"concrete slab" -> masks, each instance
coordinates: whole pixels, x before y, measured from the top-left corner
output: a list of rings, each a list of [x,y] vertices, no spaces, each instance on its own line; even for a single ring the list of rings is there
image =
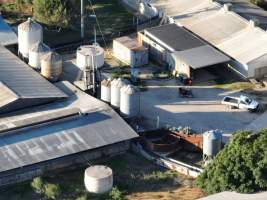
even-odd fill
[[[200,200],[266,200],[267,198],[267,192],[263,192],[254,194],[241,194],[234,192],[224,192],[216,194],[210,196],[199,199]]]

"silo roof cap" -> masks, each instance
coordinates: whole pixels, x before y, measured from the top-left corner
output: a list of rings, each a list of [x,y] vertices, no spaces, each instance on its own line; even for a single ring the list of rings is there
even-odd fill
[[[26,31],[34,30],[38,30],[42,29],[42,26],[30,18],[28,18],[28,20],[22,23],[18,26],[18,30],[19,29]]]
[[[104,79],[103,81],[102,79],[101,85],[108,87],[112,86],[111,85],[111,79]]]
[[[89,177],[99,179],[108,177],[112,175],[112,171],[109,167],[102,165],[95,165],[90,167],[85,170],[85,175]]]
[[[46,45],[43,43],[37,42],[39,43],[35,43],[32,47],[30,51],[35,52],[45,52],[50,50],[50,48]]]
[[[136,86],[130,85],[124,85],[126,86],[122,87],[120,91],[124,93],[132,95],[130,94],[133,94],[140,92],[139,91],[139,90]]]
[[[62,61],[62,59],[61,55],[58,54],[58,53],[51,51],[47,53],[43,56],[42,55],[42,59],[40,60],[49,61]]]
[[[112,86],[119,87],[120,88],[124,86],[125,84],[126,86],[126,81],[124,79],[120,78],[116,79],[114,79],[111,83]]]

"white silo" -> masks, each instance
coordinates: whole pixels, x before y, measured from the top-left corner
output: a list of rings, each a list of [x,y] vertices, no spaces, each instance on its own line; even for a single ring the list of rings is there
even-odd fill
[[[44,44],[42,43],[37,43],[33,45],[29,52],[29,65],[32,67],[36,69],[41,69],[41,60],[42,56],[46,53],[50,51],[50,48]]]
[[[221,150],[222,142],[222,133],[220,131],[216,130],[210,130],[212,131],[208,131],[203,134],[203,154],[205,157],[212,158],[217,155],[217,153]]]
[[[111,105],[117,108],[120,108],[120,89],[124,86],[126,85],[125,80],[120,78],[116,79],[114,79],[111,83]]]
[[[101,100],[106,101],[104,102],[109,102],[110,104],[111,98],[111,81],[110,79],[106,79],[102,81],[101,84]]]
[[[127,85],[123,87],[122,87],[120,91],[120,111],[123,116],[128,117],[136,117],[139,113],[140,107],[139,109],[140,103],[140,93],[138,88],[132,85]]]
[[[88,192],[99,194],[105,193],[110,191],[112,189],[113,185],[113,173],[111,169],[109,167],[100,165],[96,165],[90,167],[85,170],[84,179],[85,186]]]
[[[42,26],[34,21],[30,18],[28,18],[28,19],[26,22],[22,23],[18,26],[18,48],[20,53],[23,57],[28,58],[30,49],[34,44],[43,42],[43,31]]]
[[[104,49],[101,47],[97,45],[85,45],[87,46],[82,46],[77,49],[76,56],[76,65],[82,70],[83,70],[87,67],[92,68],[94,65],[95,69],[102,67],[104,64]]]
[[[59,78],[62,72],[62,57],[58,54],[55,52],[48,52],[50,53],[46,53],[43,57],[42,55],[41,62],[41,73],[44,77],[53,82],[57,81]]]

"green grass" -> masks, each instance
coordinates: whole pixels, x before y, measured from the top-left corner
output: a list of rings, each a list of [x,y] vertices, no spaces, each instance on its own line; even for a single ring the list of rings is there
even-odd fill
[[[215,88],[217,88],[229,90],[241,90],[254,89],[255,87],[252,83],[248,82],[235,82],[237,83],[223,84],[219,84],[215,85]]]

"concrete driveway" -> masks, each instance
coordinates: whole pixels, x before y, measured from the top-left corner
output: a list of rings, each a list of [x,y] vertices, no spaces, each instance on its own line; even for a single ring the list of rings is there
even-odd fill
[[[240,96],[240,92],[231,92],[207,86],[193,86],[192,90],[195,97],[191,99],[179,97],[178,92],[178,86],[173,85],[171,86],[148,86],[148,91],[142,92],[140,100],[141,104],[141,114],[152,122],[150,126],[156,125],[158,116],[161,125],[182,126],[189,126],[193,129],[201,132],[213,129],[219,129],[226,133],[231,133],[235,131],[243,129],[260,115],[256,113],[249,113],[249,112],[236,109],[233,110],[225,106],[220,104],[221,99],[226,95]]]

